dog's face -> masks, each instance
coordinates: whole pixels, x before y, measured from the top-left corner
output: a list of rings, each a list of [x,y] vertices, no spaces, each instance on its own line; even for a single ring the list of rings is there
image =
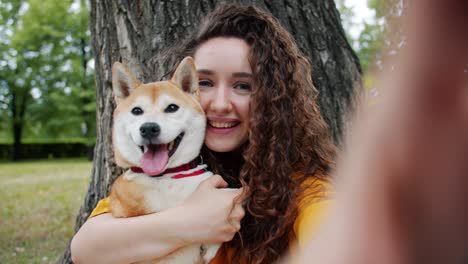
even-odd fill
[[[114,152],[117,165],[123,167],[136,166],[141,167],[147,175],[160,175],[165,169],[177,166],[188,162],[197,157],[204,140],[206,120],[202,109],[198,101],[198,79],[192,58],[188,57],[181,62],[170,81],[141,84],[121,63],[115,63],[113,67],[113,88],[117,104],[114,114],[113,139]]]

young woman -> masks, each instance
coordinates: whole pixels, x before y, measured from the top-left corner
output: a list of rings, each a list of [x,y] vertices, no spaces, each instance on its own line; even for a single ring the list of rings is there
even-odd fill
[[[193,56],[200,79],[200,102],[207,116],[207,130],[202,154],[214,172],[222,176],[213,177],[202,183],[194,194],[181,206],[150,215],[116,220],[111,215],[104,199],[93,212],[93,217],[87,221],[73,239],[71,247],[75,263],[129,263],[141,260],[161,257],[180,247],[192,242],[225,242],[212,263],[272,263],[287,253],[293,243],[303,244],[327,203],[326,198],[327,176],[333,165],[335,150],[316,102],[317,92],[312,83],[310,64],[299,50],[292,37],[271,14],[251,6],[224,5],[218,8],[207,16],[196,34],[180,47],[171,61],[179,61],[186,56]],[[242,191],[234,193],[227,192],[217,189],[228,186],[233,187],[243,187],[242,199],[237,198]]]

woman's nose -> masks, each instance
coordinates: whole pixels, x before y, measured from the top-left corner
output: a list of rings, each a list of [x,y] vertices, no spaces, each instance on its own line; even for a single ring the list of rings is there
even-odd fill
[[[232,110],[232,107],[230,95],[228,87],[224,86],[225,85],[221,85],[215,89],[210,106],[210,110],[214,112],[224,113]]]

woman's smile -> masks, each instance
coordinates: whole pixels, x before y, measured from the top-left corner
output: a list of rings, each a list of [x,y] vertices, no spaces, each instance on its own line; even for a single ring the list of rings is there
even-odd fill
[[[235,119],[223,118],[212,118],[208,117],[207,121],[208,127],[207,125],[207,130],[209,130],[209,133],[221,134],[225,135],[231,133],[236,129],[239,128],[240,123],[242,123]]]

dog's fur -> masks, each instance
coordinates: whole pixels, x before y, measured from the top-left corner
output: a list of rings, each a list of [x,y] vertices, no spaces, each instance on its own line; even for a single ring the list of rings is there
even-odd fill
[[[130,217],[154,213],[181,204],[196,188],[201,181],[213,175],[210,171],[206,171],[202,174],[197,176],[178,179],[171,178],[175,173],[168,173],[164,174],[164,170],[188,163],[198,156],[204,139],[206,122],[206,118],[202,108],[198,101],[198,78],[192,58],[187,57],[179,65],[170,81],[157,82],[142,84],[121,63],[114,63],[112,71],[112,83],[117,106],[114,112],[113,141],[114,154],[117,165],[124,168],[128,168],[134,166],[141,167],[145,173],[139,173],[128,170],[116,179],[112,187],[110,198],[110,208],[114,217]],[[176,251],[165,257],[150,261],[150,263],[208,263],[216,253],[219,245],[198,245],[187,246]],[[144,162],[144,152],[154,151],[156,145],[166,148],[182,133],[184,133],[181,141],[167,161]],[[159,128],[159,132],[153,137],[143,134],[142,125],[155,122]],[[171,112],[166,111],[171,103],[179,107],[177,111]],[[188,172],[198,170],[207,167],[202,164]],[[163,175],[152,177],[146,174],[158,174],[159,170]],[[144,112],[131,111],[138,107]],[[156,160],[155,151],[151,157]],[[141,148],[146,145],[145,149]]]

